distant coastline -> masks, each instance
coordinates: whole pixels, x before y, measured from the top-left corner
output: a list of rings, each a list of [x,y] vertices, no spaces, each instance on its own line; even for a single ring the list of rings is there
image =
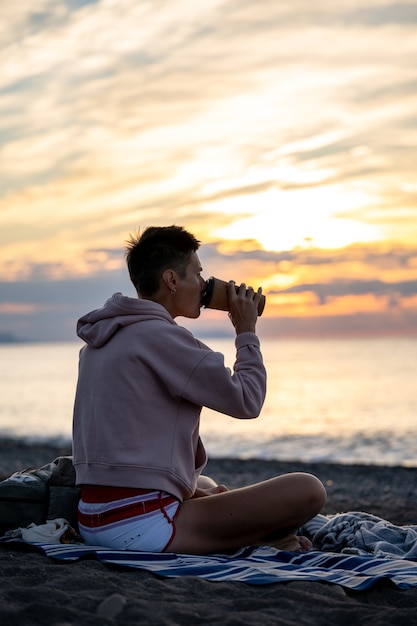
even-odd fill
[[[20,343],[24,340],[17,338],[14,334],[5,332],[0,332],[0,344],[3,343]]]

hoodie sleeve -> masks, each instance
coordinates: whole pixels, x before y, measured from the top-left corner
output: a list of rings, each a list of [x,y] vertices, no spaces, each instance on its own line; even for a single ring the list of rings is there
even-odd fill
[[[204,406],[237,418],[256,418],[260,413],[266,396],[266,373],[262,358],[259,339],[254,333],[249,332],[238,335],[235,342],[236,348],[236,358],[232,374],[225,366],[223,354],[210,351],[194,369],[182,393],[183,397],[194,402],[199,402]]]
[[[235,341],[236,349],[236,358],[232,373],[225,365],[223,355],[208,348],[194,339],[192,345],[183,346],[176,355],[172,355],[170,380],[165,382],[171,386],[171,393],[191,402],[237,418],[253,418],[258,417],[264,402],[266,391],[266,373],[261,354],[259,340],[255,333],[247,332],[237,336]]]

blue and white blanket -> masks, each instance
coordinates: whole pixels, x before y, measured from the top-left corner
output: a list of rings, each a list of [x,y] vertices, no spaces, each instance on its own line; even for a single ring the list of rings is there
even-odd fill
[[[311,520],[299,531],[306,535],[312,540],[314,549],[324,551],[350,553],[396,559],[400,558],[407,559],[417,559],[417,525],[399,526],[381,518],[367,513],[354,511],[330,516],[318,515]]]
[[[338,584],[351,589],[362,590],[369,588],[379,580],[386,578],[402,589],[417,587],[417,526],[397,527],[379,518],[359,513],[348,513],[330,517],[318,516],[302,529],[313,538],[313,550],[306,553],[289,552],[269,547],[247,547],[231,555],[217,554],[204,556],[167,553],[153,553],[111,550],[79,543],[63,544],[55,539],[31,541],[11,536],[0,538],[0,545],[12,547],[13,542],[24,543],[52,558],[70,562],[93,557],[105,564],[135,568],[148,571],[164,577],[193,576],[212,581],[238,581],[253,585],[293,581],[320,581]],[[45,534],[45,528],[38,527],[41,533]]]

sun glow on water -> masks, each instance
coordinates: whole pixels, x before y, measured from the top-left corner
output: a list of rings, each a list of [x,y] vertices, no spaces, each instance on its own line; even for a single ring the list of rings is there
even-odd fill
[[[201,422],[201,434],[210,456],[249,457],[298,460],[323,460],[339,462],[367,463],[417,466],[417,427],[415,417],[417,410],[414,374],[417,367],[417,338],[364,340],[312,340],[262,341],[262,350],[268,374],[268,388],[266,400],[260,418],[252,420],[237,420],[203,408]],[[8,363],[0,378],[0,435],[38,440],[55,439],[69,441],[71,437],[72,413],[76,381],[79,343],[62,344],[25,344],[0,346],[0,363]],[[233,340],[229,338],[206,341],[212,348],[224,354],[227,367],[233,366],[235,352]]]

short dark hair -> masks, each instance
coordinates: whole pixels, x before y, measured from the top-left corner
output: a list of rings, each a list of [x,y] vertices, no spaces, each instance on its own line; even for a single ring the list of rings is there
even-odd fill
[[[180,226],[172,225],[165,227],[147,227],[142,234],[138,231],[135,235],[131,235],[126,247],[126,259],[130,278],[138,293],[145,296],[151,296],[159,289],[160,281],[163,272],[167,269],[175,269],[183,277],[192,253],[197,251],[201,243],[193,235]]]

